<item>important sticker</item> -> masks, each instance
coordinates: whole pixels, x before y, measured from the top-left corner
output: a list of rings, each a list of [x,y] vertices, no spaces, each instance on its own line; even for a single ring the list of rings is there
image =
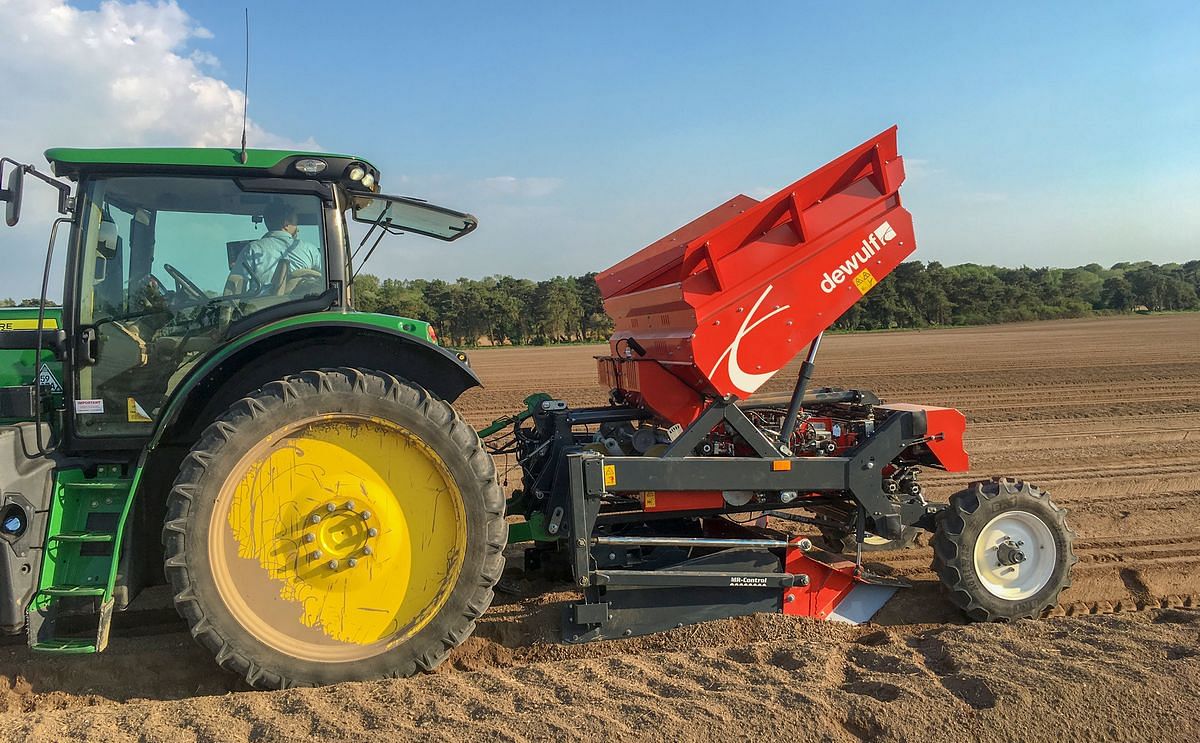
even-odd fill
[[[130,397],[127,400],[127,421],[133,423],[153,423],[152,419],[134,398]]]
[[[615,465],[603,465],[604,485],[607,487],[615,486],[617,483]]]
[[[104,404],[102,399],[81,399],[74,402],[74,410],[76,414],[104,414]]]
[[[649,510],[656,508],[656,495],[655,491],[646,491],[644,495],[644,500],[643,505],[644,509]]]
[[[853,280],[857,289],[864,295],[879,282],[877,280],[868,269],[864,269]]]

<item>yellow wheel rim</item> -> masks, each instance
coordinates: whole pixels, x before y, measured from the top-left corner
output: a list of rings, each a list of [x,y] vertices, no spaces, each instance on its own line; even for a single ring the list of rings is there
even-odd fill
[[[210,567],[220,596],[237,621],[256,638],[279,651],[300,659],[327,662],[362,660],[392,649],[425,627],[445,604],[461,572],[466,542],[466,518],[461,493],[441,457],[418,436],[393,422],[371,417],[339,414],[299,420],[252,447],[233,469],[219,493],[210,524],[208,543]]]

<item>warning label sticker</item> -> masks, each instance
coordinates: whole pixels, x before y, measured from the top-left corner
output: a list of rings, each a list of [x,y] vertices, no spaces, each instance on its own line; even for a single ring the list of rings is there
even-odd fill
[[[151,418],[137,401],[130,396],[127,400],[127,421],[133,423],[149,423],[153,422]]]
[[[63,391],[63,387],[52,371],[47,363],[43,363],[39,369],[38,376],[38,383],[40,387],[47,389],[52,393],[61,394]]]
[[[76,414],[104,414],[104,404],[102,399],[81,399],[74,402],[74,410]]]
[[[864,295],[879,282],[877,280],[868,269],[864,269],[853,280],[857,289]]]

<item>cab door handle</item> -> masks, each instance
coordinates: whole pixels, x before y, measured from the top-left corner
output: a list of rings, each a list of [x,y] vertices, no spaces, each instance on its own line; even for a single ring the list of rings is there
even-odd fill
[[[80,329],[77,351],[77,365],[81,367],[94,365],[97,363],[99,342],[97,329],[93,326],[85,326]]]

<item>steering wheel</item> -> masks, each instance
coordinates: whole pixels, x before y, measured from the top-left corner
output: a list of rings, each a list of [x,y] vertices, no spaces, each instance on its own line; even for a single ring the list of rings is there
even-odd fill
[[[168,263],[164,263],[163,268],[171,277],[176,282],[176,291],[181,291],[191,299],[198,301],[205,301],[209,298],[194,282],[177,269]]]

